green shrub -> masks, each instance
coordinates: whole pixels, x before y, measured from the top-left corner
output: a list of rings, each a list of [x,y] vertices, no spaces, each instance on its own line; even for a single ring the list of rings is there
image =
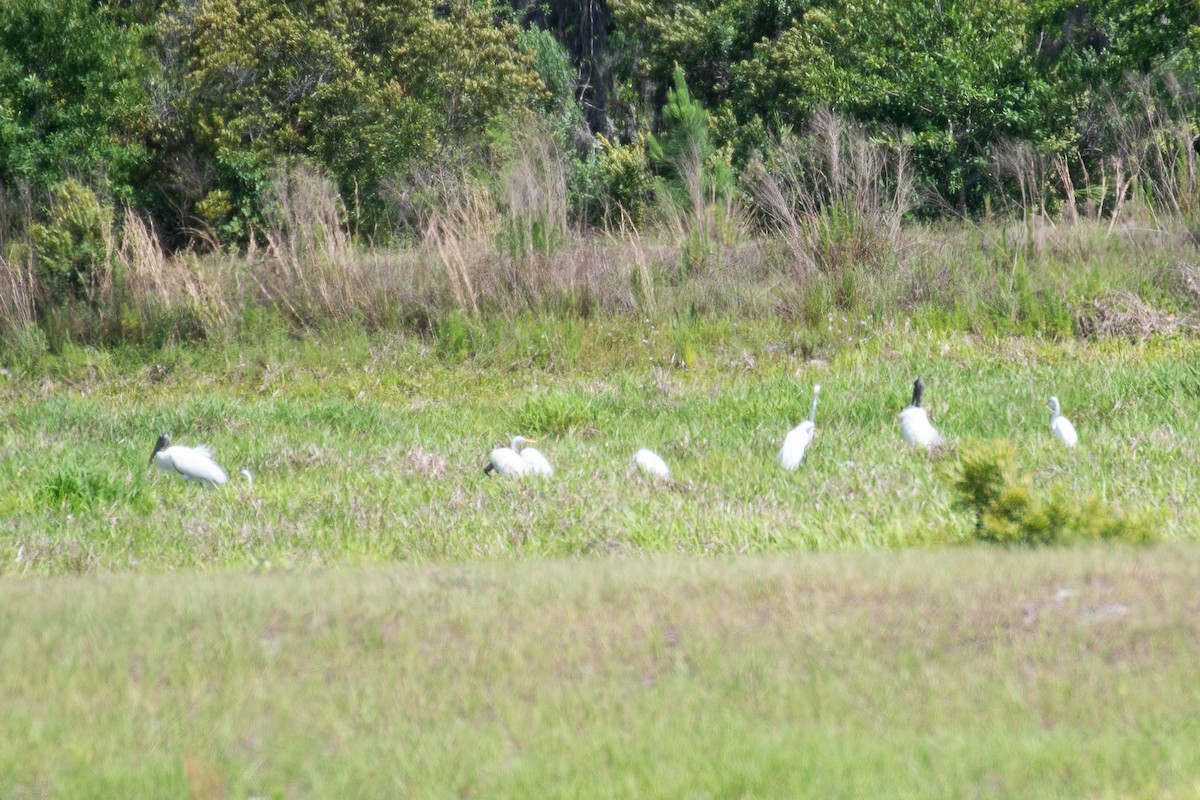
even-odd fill
[[[654,178],[649,169],[645,138],[640,136],[626,146],[597,134],[598,149],[580,166],[574,181],[575,204],[580,214],[590,223],[619,224],[622,220],[622,211],[634,225],[640,225],[644,220],[647,209],[653,196]]]
[[[97,285],[105,267],[107,246],[112,224],[112,210],[102,204],[93,190],[69,178],[56,191],[47,223],[34,225],[31,230],[35,251],[36,272],[41,286],[51,305],[58,305],[70,299],[87,299]]]
[[[1146,543],[1158,538],[1149,519],[1113,509],[1094,496],[1078,501],[1062,490],[1052,488],[1046,497],[1039,491],[1030,478],[1018,469],[1014,447],[1008,441],[970,441],[960,448],[958,461],[948,469],[947,475],[956,496],[955,507],[971,512],[975,516],[974,538],[979,541],[1008,545],[1044,545],[1105,540]]]

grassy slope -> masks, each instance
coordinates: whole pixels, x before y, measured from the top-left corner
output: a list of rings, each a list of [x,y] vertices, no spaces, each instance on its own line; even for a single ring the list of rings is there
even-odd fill
[[[496,559],[649,551],[695,554],[910,545],[957,540],[967,532],[966,516],[953,510],[936,462],[903,449],[895,421],[915,374],[924,375],[933,419],[949,437],[1010,437],[1038,479],[1126,506],[1156,509],[1170,538],[1191,537],[1200,508],[1194,452],[1200,435],[1200,344],[1184,339],[1135,344],[928,335],[837,320],[817,363],[799,356],[804,343],[782,323],[690,323],[674,331],[634,324],[530,322],[502,333],[503,341],[472,360],[439,357],[418,339],[348,339],[335,344],[277,342],[244,349],[164,352],[151,364],[117,355],[77,355],[38,374],[0,379],[0,569],[10,573],[280,565]],[[159,430],[170,430],[178,443],[210,443],[231,473],[249,466],[257,480],[210,493],[146,469],[148,453]],[[506,433],[536,435],[560,472],[551,482],[519,484],[482,476],[484,456]],[[813,382],[824,384],[816,442],[799,473],[781,474],[772,461],[788,427],[807,415]],[[677,484],[662,489],[629,480],[629,457],[641,445],[658,449],[675,469]],[[1078,452],[1065,451],[1050,437],[1045,401],[1055,392],[1083,438]],[[683,371],[669,362],[686,352],[695,365]]]
[[[240,796],[983,797],[1188,797],[1200,790],[1200,704],[1193,667],[1200,655],[1200,551],[1178,544],[1145,549],[1006,551],[981,549],[716,559],[593,560],[240,575],[89,576],[0,583],[6,633],[0,640],[0,793],[7,797]]]

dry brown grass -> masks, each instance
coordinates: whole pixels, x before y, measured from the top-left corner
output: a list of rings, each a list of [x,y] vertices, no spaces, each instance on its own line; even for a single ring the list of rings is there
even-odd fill
[[[34,324],[36,311],[35,301],[37,288],[31,265],[20,260],[11,261],[0,255],[0,335],[13,334]]]
[[[232,259],[216,257],[202,260],[190,251],[167,256],[153,227],[131,209],[125,209],[120,238],[109,247],[110,259],[99,286],[98,299],[103,314],[122,326],[127,318],[143,322],[164,318],[187,318],[195,321],[202,336],[214,336],[225,330],[235,316],[229,299],[235,297]]]
[[[868,136],[864,128],[824,109],[815,114],[805,134],[784,139],[776,144],[765,161],[750,166],[745,179],[758,210],[774,223],[791,253],[796,277],[803,278],[822,272],[837,272],[858,264],[877,269],[889,264],[901,245],[901,223],[917,201],[909,151],[898,134],[885,144]]]
[[[1082,315],[1079,321],[1079,328],[1082,335],[1095,338],[1109,338],[1116,337],[1138,339],[1145,339],[1156,336],[1171,336],[1183,331],[1196,330],[1197,326],[1193,315],[1181,316],[1152,307],[1135,294],[1125,291],[1114,291],[1092,301],[1090,311]]]

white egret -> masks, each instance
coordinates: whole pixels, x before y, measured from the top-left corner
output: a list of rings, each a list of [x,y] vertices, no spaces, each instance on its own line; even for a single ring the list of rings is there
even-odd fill
[[[169,436],[165,432],[158,438],[149,462],[164,472],[174,472],[186,480],[200,482],[209,487],[224,485],[228,479],[226,473],[214,459],[210,450],[207,446],[190,447],[178,445],[171,445]]]
[[[518,453],[525,465],[525,474],[540,477],[552,477],[554,469],[546,457],[537,448],[527,446],[531,443],[536,443],[536,441],[519,436],[512,440],[512,449]]]
[[[656,478],[670,478],[670,472],[666,463],[659,455],[647,449],[640,449],[635,454],[632,460],[633,465],[641,472]]]
[[[802,422],[791,430],[787,435],[778,456],[778,463],[783,469],[791,471],[797,469],[808,447],[812,441],[815,433],[815,416],[820,388],[819,384],[813,387],[813,400],[809,419]]]
[[[913,383],[913,397],[911,405],[900,412],[898,416],[902,433],[908,445],[928,448],[942,444],[942,438],[930,422],[925,411],[921,406],[924,385],[922,380],[919,376]]]
[[[1057,396],[1050,396],[1048,405],[1051,410],[1051,421],[1050,426],[1052,433],[1068,447],[1073,448],[1078,444],[1078,436],[1071,421],[1061,414],[1059,402]]]
[[[484,469],[484,473],[488,474],[494,471],[503,476],[520,476],[532,471],[529,463],[539,457],[545,463],[545,458],[535,451],[536,455],[534,459],[527,460],[519,454],[522,447],[528,443],[537,443],[533,440],[520,436],[512,437],[509,447],[499,447],[492,450],[489,456],[489,462]],[[535,470],[533,474],[545,474]],[[549,467],[548,461],[544,466]]]

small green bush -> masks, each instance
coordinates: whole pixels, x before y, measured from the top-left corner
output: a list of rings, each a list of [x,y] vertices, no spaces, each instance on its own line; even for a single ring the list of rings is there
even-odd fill
[[[57,305],[71,299],[86,299],[97,284],[105,268],[108,237],[112,223],[112,210],[102,204],[93,190],[69,178],[56,191],[47,223],[35,225],[30,229],[35,249],[36,273],[50,304]]]
[[[969,441],[960,448],[958,460],[946,472],[956,497],[955,507],[972,512],[975,518],[974,538],[980,541],[1008,545],[1045,545],[1107,540],[1146,544],[1156,539],[1157,535],[1150,521],[1143,516],[1129,514],[1113,509],[1095,497],[1075,501],[1063,490],[1051,489],[1048,498],[1039,492],[1030,478],[1018,470],[1014,445],[1002,441]]]
[[[643,222],[652,197],[655,181],[650,169],[646,151],[646,140],[640,136],[632,142],[624,145],[610,141],[601,135],[596,135],[599,147],[579,168],[573,182],[574,201],[584,219],[591,223],[618,224],[622,222],[622,211],[635,226]]]

